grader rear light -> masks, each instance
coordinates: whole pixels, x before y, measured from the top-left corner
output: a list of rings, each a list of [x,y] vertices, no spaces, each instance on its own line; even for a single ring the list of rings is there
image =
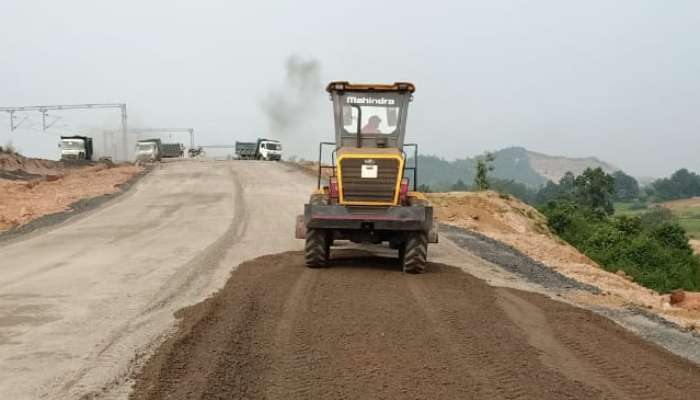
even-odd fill
[[[337,178],[335,177],[331,177],[329,183],[329,197],[332,199],[337,200],[339,196],[338,183]]]
[[[407,178],[403,178],[401,182],[400,188],[399,199],[400,197],[400,202],[403,203],[406,199],[409,188],[409,179]]]

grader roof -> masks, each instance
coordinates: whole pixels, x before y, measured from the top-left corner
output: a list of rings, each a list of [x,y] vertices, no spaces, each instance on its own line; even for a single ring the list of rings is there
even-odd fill
[[[334,91],[342,92],[347,91],[352,91],[365,92],[369,91],[376,92],[402,92],[406,91],[412,94],[415,90],[415,84],[408,82],[396,82],[392,84],[384,84],[350,83],[346,81],[332,81],[327,86],[326,90],[330,93]]]

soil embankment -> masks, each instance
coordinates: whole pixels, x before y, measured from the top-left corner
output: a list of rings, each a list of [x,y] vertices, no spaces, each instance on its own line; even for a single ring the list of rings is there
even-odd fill
[[[109,162],[87,162],[69,163],[27,158],[17,154],[0,153],[0,232],[22,226],[40,217],[69,210],[75,203],[82,200],[118,192],[120,187],[136,175],[143,172],[143,168],[131,165],[115,165]]]

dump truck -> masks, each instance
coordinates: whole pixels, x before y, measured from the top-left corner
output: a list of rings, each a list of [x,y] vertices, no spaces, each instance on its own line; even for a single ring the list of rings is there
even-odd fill
[[[304,214],[297,217],[295,233],[296,238],[305,240],[305,265],[312,268],[326,267],[330,258],[331,248],[336,240],[349,240],[356,243],[386,243],[397,252],[399,262],[405,273],[423,273],[427,264],[428,243],[438,243],[437,221],[433,218],[433,208],[425,195],[416,191],[417,183],[417,145],[404,143],[408,107],[416,87],[412,83],[398,82],[391,84],[354,84],[336,80],[326,86],[333,104],[335,133],[335,142],[322,142],[319,147],[318,189],[311,194],[309,201],[304,207]],[[323,165],[322,159],[324,146],[333,146],[331,165]],[[412,166],[407,166],[407,149],[413,149]],[[325,169],[327,178],[322,186]]]
[[[93,156],[93,141],[91,137],[73,135],[75,136],[61,136],[59,146],[61,150],[61,160],[92,160]]]
[[[256,142],[235,142],[235,153],[239,159],[246,160],[263,160],[270,161],[272,160],[277,161],[281,160],[282,152],[282,146],[278,140],[258,138]]]
[[[136,145],[136,161],[153,162],[157,161],[161,161],[162,155],[162,143],[161,139],[155,138],[157,139],[147,139],[139,140]]]
[[[184,154],[184,145],[180,143],[162,143],[161,149],[162,151],[162,157],[167,158],[173,158],[182,157]]]

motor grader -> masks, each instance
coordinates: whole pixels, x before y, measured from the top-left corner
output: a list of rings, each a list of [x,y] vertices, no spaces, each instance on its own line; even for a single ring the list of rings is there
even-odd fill
[[[398,82],[391,84],[354,84],[335,80],[326,86],[334,108],[335,142],[322,142],[319,147],[318,187],[304,208],[304,214],[297,217],[295,237],[305,240],[305,263],[309,268],[327,267],[331,247],[336,240],[349,240],[356,243],[387,243],[393,249],[398,250],[398,258],[404,272],[421,273],[425,271],[428,243],[438,243],[437,224],[433,217],[433,208],[423,194],[416,192],[417,180],[417,145],[404,143],[408,107],[416,87],[412,83]],[[323,165],[323,146],[332,146],[331,165]],[[413,148],[412,166],[407,166],[407,157],[404,149]],[[413,191],[408,190],[412,182]]]

